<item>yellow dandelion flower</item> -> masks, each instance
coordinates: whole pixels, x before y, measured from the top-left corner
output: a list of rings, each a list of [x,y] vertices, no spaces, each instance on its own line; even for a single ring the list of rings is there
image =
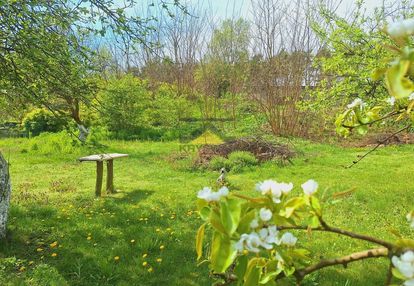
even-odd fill
[[[119,261],[120,257],[119,256],[115,256],[114,259],[115,261]]]
[[[29,261],[28,265],[33,265],[34,263],[34,261]]]
[[[93,237],[89,236],[88,235],[87,240],[91,240],[92,238]]]
[[[142,264],[142,266],[146,267],[148,264],[145,260]]]
[[[161,245],[160,248],[160,250],[164,250],[165,246],[163,245]]]
[[[150,269],[149,267],[147,271],[151,273],[152,271],[153,273],[153,268],[151,266]]]
[[[159,263],[163,262],[162,261],[162,258],[158,258],[155,260]]]
[[[42,252],[44,250],[41,248],[37,248],[37,250],[36,248],[37,252]]]
[[[158,227],[156,230],[156,232],[160,232],[161,231]]]
[[[146,253],[145,253],[141,256],[144,258],[145,258],[149,255]]]
[[[21,272],[22,272],[26,270],[26,267],[22,266],[19,268],[20,273]]]
[[[56,241],[50,244],[51,249],[52,248],[55,248],[58,244],[58,242]]]
[[[56,253],[52,253],[51,256],[53,257],[57,257],[59,255]]]

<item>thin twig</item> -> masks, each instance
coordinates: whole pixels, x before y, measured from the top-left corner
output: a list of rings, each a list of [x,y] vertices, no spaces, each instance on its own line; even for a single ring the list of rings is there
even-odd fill
[[[386,241],[365,235],[352,232],[333,227],[328,226],[326,227],[319,227],[309,228],[306,226],[277,226],[278,230],[302,230],[321,231],[330,232],[339,234],[353,238],[370,242],[383,246],[388,249],[392,249],[394,245]]]
[[[410,128],[411,128],[412,125],[411,124],[393,133],[384,139],[380,141],[379,142],[375,147],[371,149],[363,155],[361,156],[356,160],[352,162],[352,164],[344,168],[346,168],[347,169],[352,167],[369,155],[369,154],[373,152],[393,137],[398,134]]]

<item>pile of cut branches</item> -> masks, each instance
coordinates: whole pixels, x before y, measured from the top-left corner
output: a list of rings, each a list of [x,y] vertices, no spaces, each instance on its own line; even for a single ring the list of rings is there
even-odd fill
[[[287,161],[291,163],[291,158],[294,158],[295,153],[288,145],[270,142],[259,138],[250,137],[248,138],[243,138],[227,142],[217,145],[205,145],[199,149],[196,165],[207,165],[213,157],[219,156],[227,158],[232,152],[239,151],[246,151],[251,153],[261,162],[272,160],[277,160],[283,162]]]

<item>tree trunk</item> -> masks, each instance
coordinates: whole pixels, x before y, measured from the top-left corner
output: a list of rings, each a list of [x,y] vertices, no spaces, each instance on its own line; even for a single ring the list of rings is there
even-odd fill
[[[90,132],[88,128],[83,125],[78,123],[78,127],[79,131],[78,139],[83,143],[85,143],[89,134],[89,132]]]
[[[11,183],[10,181],[8,164],[0,152],[0,240],[6,236],[6,225],[8,217],[8,213],[11,191]]]

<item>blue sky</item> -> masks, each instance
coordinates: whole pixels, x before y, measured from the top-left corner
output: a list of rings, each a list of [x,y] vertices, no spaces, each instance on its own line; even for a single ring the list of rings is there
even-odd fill
[[[251,4],[251,0],[187,0],[188,2],[193,3],[202,3],[206,7],[210,7],[216,16],[222,19],[226,18],[239,17],[250,18],[250,12],[252,8]],[[364,0],[367,11],[373,11],[374,7],[382,4],[382,0]],[[343,0],[339,10],[340,13],[344,13],[356,0]]]

